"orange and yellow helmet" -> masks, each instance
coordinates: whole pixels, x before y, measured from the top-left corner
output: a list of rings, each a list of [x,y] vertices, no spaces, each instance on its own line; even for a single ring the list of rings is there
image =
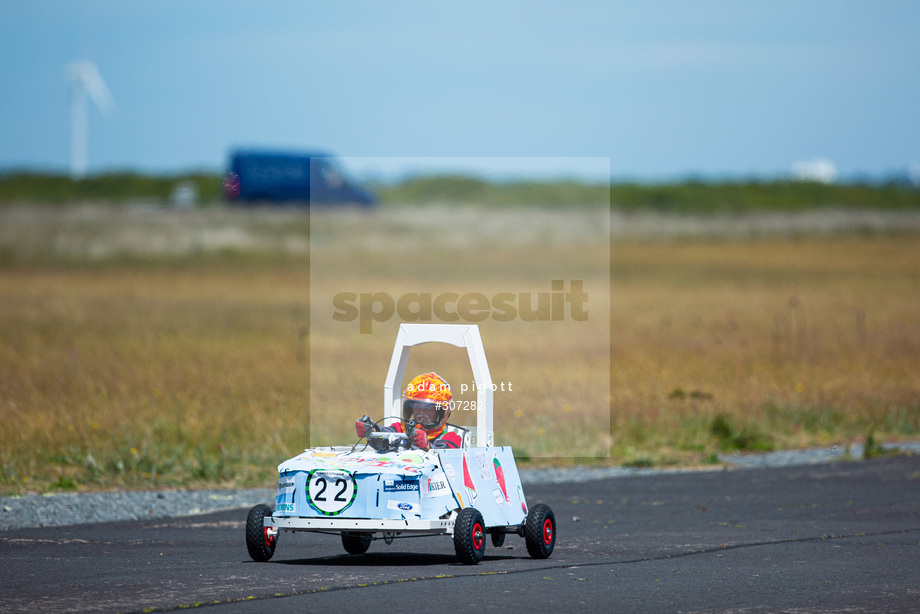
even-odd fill
[[[417,376],[410,381],[402,395],[403,419],[416,421],[417,425],[428,433],[429,439],[433,439],[441,435],[445,429],[452,405],[452,394],[449,384],[440,376],[432,371]]]

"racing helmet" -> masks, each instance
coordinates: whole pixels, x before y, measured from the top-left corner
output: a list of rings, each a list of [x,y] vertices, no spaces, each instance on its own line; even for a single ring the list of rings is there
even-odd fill
[[[434,439],[444,431],[451,410],[452,400],[452,395],[449,384],[440,376],[432,371],[417,376],[410,381],[402,395],[402,416],[404,420],[415,420],[418,426],[426,431],[430,439]]]

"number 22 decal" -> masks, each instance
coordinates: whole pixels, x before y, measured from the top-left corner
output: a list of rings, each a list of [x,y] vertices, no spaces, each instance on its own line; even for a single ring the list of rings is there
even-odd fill
[[[335,486],[337,487],[341,486],[341,488],[332,501],[339,502],[347,502],[347,499],[343,497],[344,493],[348,490],[348,482],[343,478],[338,478],[335,482]],[[326,478],[321,477],[316,480],[316,485],[322,484],[321,488],[313,498],[316,501],[326,501],[326,499],[323,495],[327,486]]]
[[[344,471],[322,470],[315,470],[310,473],[307,482],[307,498],[311,507],[323,515],[331,516],[340,514],[352,504],[356,495],[356,485],[354,477],[351,473]]]

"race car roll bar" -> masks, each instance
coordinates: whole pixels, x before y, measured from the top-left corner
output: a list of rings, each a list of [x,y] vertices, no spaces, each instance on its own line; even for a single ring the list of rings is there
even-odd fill
[[[413,346],[434,342],[447,343],[467,350],[477,390],[476,417],[476,427],[469,427],[472,432],[471,444],[475,447],[490,447],[494,445],[493,422],[492,416],[493,398],[492,380],[486,359],[478,325],[438,324],[409,324],[405,323],[400,326],[384,387],[384,415],[386,419],[400,419],[402,384],[410,350]]]

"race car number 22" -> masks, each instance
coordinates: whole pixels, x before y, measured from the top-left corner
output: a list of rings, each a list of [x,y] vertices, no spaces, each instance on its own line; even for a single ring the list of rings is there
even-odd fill
[[[340,514],[351,505],[355,498],[356,492],[356,485],[353,475],[344,471],[317,471],[311,472],[307,485],[307,497],[311,506],[323,515],[331,516]]]

